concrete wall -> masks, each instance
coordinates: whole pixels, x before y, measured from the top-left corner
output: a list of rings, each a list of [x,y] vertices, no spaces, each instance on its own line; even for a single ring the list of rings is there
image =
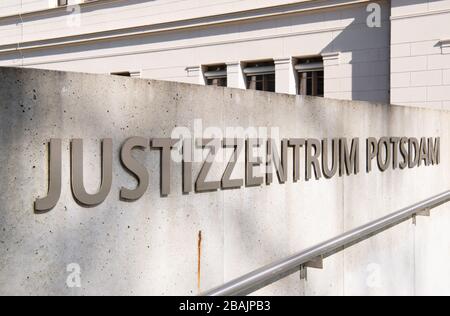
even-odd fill
[[[181,294],[194,295],[254,269],[449,188],[450,113],[442,111],[286,95],[119,77],[21,69],[0,68],[0,244],[0,294]],[[133,204],[119,201],[120,186],[133,187],[136,181],[120,167],[118,151],[125,139],[132,136],[169,137],[175,126],[193,127],[194,119],[203,119],[203,127],[279,127],[280,137],[314,138],[403,136],[418,137],[441,137],[441,165],[400,171],[399,169],[366,174],[363,167],[357,176],[299,182],[267,186],[237,190],[185,195],[181,194],[181,165],[172,163],[172,194],[168,197],[160,197],[159,153],[155,150],[135,153],[150,171],[150,188],[143,198]],[[308,281],[300,281],[298,273],[258,292],[270,295],[450,294],[449,247],[450,205],[435,209],[431,218],[419,218],[416,227],[409,221],[325,260],[325,270],[309,270]],[[113,137],[114,151],[113,189],[106,201],[98,207],[87,209],[76,204],[70,191],[69,168],[69,140],[83,137],[85,144],[85,184],[94,193],[99,183],[99,138]],[[45,144],[52,137],[63,138],[63,189],[60,202],[52,212],[37,215],[33,211],[33,200],[46,194],[48,152]],[[81,268],[82,288],[67,288],[67,265],[77,263]],[[213,170],[213,177],[222,172],[225,164],[217,163]],[[202,231],[201,253],[198,257],[199,231]],[[241,175],[244,167],[240,163],[235,175]],[[197,270],[201,268],[199,285]],[[196,173],[201,164],[194,165]]]
[[[392,6],[391,71],[391,102],[395,104],[412,105],[441,109],[450,109],[450,30],[449,26],[450,12],[450,1],[446,0],[437,1],[433,0],[424,1],[393,0]]]
[[[241,63],[274,58],[278,63],[276,76],[277,92],[295,94],[297,89],[290,63],[295,58],[325,55],[325,95],[332,98],[381,102],[389,103],[389,74],[390,2],[385,0],[376,2],[381,4],[381,28],[369,28],[366,22],[368,15],[366,1],[335,0],[329,1],[246,0],[242,1],[215,0],[195,1],[134,1],[100,1],[81,6],[73,13],[63,8],[47,12],[0,18],[0,66],[19,66],[57,70],[97,73],[107,73],[129,71],[146,78],[193,83],[202,83],[201,66],[219,63],[227,63],[229,71],[229,87],[245,88],[240,67]]]

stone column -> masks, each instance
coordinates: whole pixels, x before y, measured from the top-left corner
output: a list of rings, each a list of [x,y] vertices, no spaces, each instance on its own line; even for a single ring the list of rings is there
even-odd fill
[[[341,99],[344,97],[336,93],[340,93],[339,80],[335,79],[339,77],[335,74],[340,73],[340,52],[332,52],[330,53],[326,53],[322,54],[323,59],[324,71],[324,97],[329,97]]]
[[[282,93],[295,95],[297,92],[297,75],[294,68],[294,59],[291,57],[284,58],[280,58],[274,59],[275,69],[276,85],[275,89],[277,93]]]
[[[188,78],[187,82],[195,84],[205,85],[206,84],[205,79],[203,74],[203,70],[202,66],[188,66],[190,67],[186,67],[187,76]]]
[[[232,63],[227,63],[227,77],[228,87],[233,88],[247,89],[246,88],[246,84],[242,66],[241,62],[230,62]]]

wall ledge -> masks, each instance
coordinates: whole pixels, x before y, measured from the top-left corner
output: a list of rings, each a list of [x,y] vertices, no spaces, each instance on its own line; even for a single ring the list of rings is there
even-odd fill
[[[446,40],[441,40],[439,43],[440,47],[441,45],[442,54],[450,54],[450,39],[444,39]]]

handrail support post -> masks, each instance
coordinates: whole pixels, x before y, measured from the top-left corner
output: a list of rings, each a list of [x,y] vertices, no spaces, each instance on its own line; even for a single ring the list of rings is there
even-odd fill
[[[308,268],[317,269],[323,269],[323,256],[320,256],[316,258],[307,262],[303,265],[300,266],[300,279],[303,280],[307,280],[307,270]]]
[[[417,223],[417,216],[428,217],[432,216],[431,215],[431,210],[432,209],[428,208],[427,209],[420,211],[413,215],[413,224],[416,225]]]

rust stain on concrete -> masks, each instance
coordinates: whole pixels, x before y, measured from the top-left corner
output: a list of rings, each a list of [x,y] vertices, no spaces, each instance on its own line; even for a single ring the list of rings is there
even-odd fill
[[[198,234],[198,262],[197,273],[198,291],[200,294],[201,290],[201,254],[202,236],[202,231],[199,231]]]

